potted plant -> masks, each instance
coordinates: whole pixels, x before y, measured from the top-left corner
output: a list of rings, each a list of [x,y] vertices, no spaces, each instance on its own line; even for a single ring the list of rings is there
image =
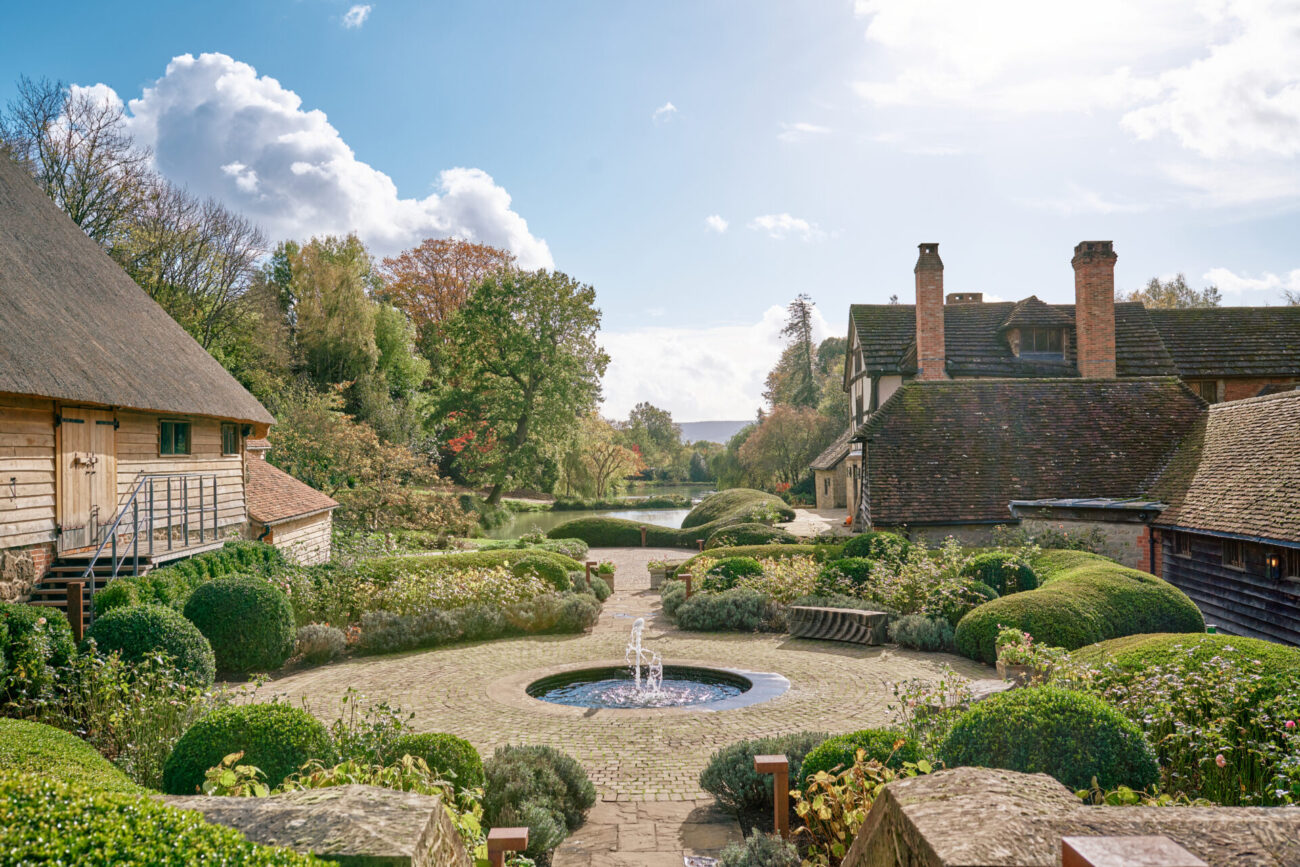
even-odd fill
[[[661,560],[652,560],[647,563],[647,568],[649,573],[651,589],[658,589],[666,579],[670,571],[680,564],[679,562],[672,562]]]
[[[1023,686],[1035,681],[1045,682],[1059,656],[1057,649],[1035,644],[1033,637],[1028,633],[1015,628],[1000,627],[996,640],[997,655],[996,668],[999,675],[1003,680],[1014,682],[1018,686]]]

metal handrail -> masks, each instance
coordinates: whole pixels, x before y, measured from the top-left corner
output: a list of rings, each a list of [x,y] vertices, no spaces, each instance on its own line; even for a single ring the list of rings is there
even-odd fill
[[[211,531],[213,542],[218,539],[219,504],[217,474],[172,473],[168,474],[141,474],[125,503],[120,508],[81,575],[82,580],[88,580],[90,591],[90,621],[94,619],[94,597],[96,590],[94,571],[106,547],[110,548],[112,571],[108,582],[116,579],[128,555],[132,558],[131,575],[139,575],[141,509],[140,496],[148,483],[148,494],[145,519],[149,531],[147,556],[152,556],[154,549],[156,483],[161,479],[166,481],[166,510],[167,550],[173,550],[173,510],[172,481],[179,481],[183,512],[181,524],[185,546],[189,548],[191,528],[190,480],[197,480],[199,503],[199,544],[206,542],[208,528],[205,523],[207,510],[204,494],[205,481],[211,479]],[[132,516],[132,539],[130,547],[119,555],[118,542],[119,529],[129,510]]]

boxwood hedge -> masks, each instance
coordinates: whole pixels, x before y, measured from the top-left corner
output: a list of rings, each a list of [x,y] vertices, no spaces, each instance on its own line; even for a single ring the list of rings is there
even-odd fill
[[[739,814],[765,809],[771,810],[773,795],[772,775],[758,774],[754,766],[754,756],[772,754],[785,755],[789,762],[790,780],[802,780],[802,766],[806,756],[830,736],[824,732],[800,732],[785,735],[735,742],[713,753],[699,778],[700,788],[714,795],[721,805]]]
[[[161,604],[181,611],[196,588],[209,581],[232,574],[246,574],[265,577],[287,568],[288,564],[282,552],[273,545],[248,541],[230,541],[218,550],[207,552],[152,571],[142,576],[125,576],[115,579],[95,595],[94,604],[96,615],[118,607],[146,604]]]
[[[241,763],[257,767],[262,770],[269,785],[274,788],[309,760],[316,759],[328,764],[332,763],[334,749],[329,734],[323,725],[305,710],[290,705],[275,703],[223,707],[200,719],[183,734],[165,764],[163,774],[163,790],[169,794],[194,794],[203,783],[207,770],[219,764],[225,756],[240,751],[244,752]]]
[[[1262,665],[1261,678],[1292,677],[1300,672],[1300,648],[1252,638],[1224,635],[1156,633],[1132,635],[1082,647],[1070,654],[1074,660],[1097,666],[1109,663],[1125,671],[1140,672],[1147,669],[1176,663],[1191,666],[1218,656],[1232,655],[1240,660],[1258,660]]]
[[[294,613],[285,592],[259,578],[237,575],[230,575],[205,583],[194,591],[184,609],[185,618],[195,624],[212,646],[218,668],[224,672],[268,672],[278,669],[293,652],[294,638]]]
[[[956,627],[955,640],[958,653],[991,664],[996,660],[995,637],[1000,626],[1015,627],[1031,634],[1038,642],[1071,650],[1108,639],[1140,633],[1167,632],[1204,633],[1204,622],[1200,612],[1188,597],[1172,585],[1152,575],[1127,568],[1106,559],[1077,552],[1065,552],[1076,556],[1058,559],[1047,571],[1043,585],[1036,589],[999,598],[979,606],[965,615]]]
[[[793,520],[794,511],[776,496],[751,489],[730,489],[709,496],[687,514],[680,529],[610,517],[589,517],[566,522],[548,532],[550,539],[578,538],[595,547],[632,547],[641,545],[641,527],[646,529],[646,546],[695,548],[698,540],[707,540],[720,530],[743,524],[756,523],[756,517],[774,518],[778,521]]]
[[[199,812],[171,808],[147,796],[97,790],[93,786],[59,781],[46,774],[25,774],[6,769],[0,772],[0,855],[7,864],[67,864],[160,865],[166,867],[193,865],[304,865],[325,863],[310,856],[254,843],[234,829],[207,823]]]
[[[751,545],[784,544],[797,544],[799,538],[785,530],[759,523],[741,523],[724,527],[712,533],[706,540],[705,549]]]
[[[465,552],[436,555],[410,555],[375,558],[360,564],[359,568],[380,583],[391,581],[400,573],[429,573],[477,568],[509,567],[525,558],[536,558],[533,562],[540,560],[555,564],[566,573],[573,571],[583,571],[585,567],[577,561],[557,553],[531,548]]]
[[[1037,575],[1029,564],[1021,562],[1006,553],[994,552],[987,552],[976,555],[962,568],[962,575],[973,579],[991,587],[1001,596],[1035,589],[1039,583]]]
[[[212,686],[215,674],[215,659],[212,647],[197,627],[173,609],[154,604],[133,607],[115,608],[96,618],[86,637],[87,644],[93,639],[99,653],[107,654],[117,652],[125,662],[138,662],[147,655],[160,651],[170,656],[178,670],[185,673],[190,683],[202,687]]]
[[[805,783],[818,772],[824,771],[834,774],[855,764],[858,749],[865,751],[866,759],[888,764],[894,768],[901,768],[904,762],[918,762],[921,757],[917,742],[896,730],[884,729],[866,729],[829,738],[808,753],[801,764],[800,777]]]
[[[697,555],[685,561],[674,570],[674,574],[696,574],[695,562],[703,557],[713,561],[734,557],[749,557],[757,560],[801,556],[808,556],[820,561],[834,560],[841,555],[841,546],[834,544],[769,544],[765,545],[739,546],[713,549]]]
[[[62,610],[47,607],[0,602],[0,704],[19,695],[35,698],[49,691],[53,686],[57,670],[68,663],[75,656],[76,648],[70,626]]]
[[[484,785],[484,763],[474,747],[467,741],[452,734],[440,733],[416,733],[401,735],[395,739],[387,756],[388,761],[394,761],[406,754],[423,759],[431,769],[444,773],[451,772],[456,790],[480,788]]]
[[[102,791],[144,793],[148,791],[137,785],[85,741],[70,733],[47,725],[31,721],[0,718],[0,766],[7,770],[39,774],[64,782],[78,783]]]
[[[687,514],[682,523],[683,529],[696,528],[725,519],[747,519],[756,511],[765,511],[776,516],[778,521],[789,521],[794,519],[794,510],[777,496],[761,491],[745,488],[735,488],[721,491],[706,497]]]
[[[1158,776],[1157,759],[1140,728],[1098,697],[1049,686],[1012,690],[981,701],[960,715],[939,748],[938,756],[949,767],[967,766],[996,768],[1029,773],[1047,773],[1074,790],[1089,788],[1094,777],[1101,788],[1108,790],[1124,785],[1141,790],[1156,783]]]

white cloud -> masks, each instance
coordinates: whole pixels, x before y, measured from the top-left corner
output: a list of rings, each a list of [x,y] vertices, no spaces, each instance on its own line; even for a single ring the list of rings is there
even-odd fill
[[[748,226],[751,230],[762,231],[775,239],[782,240],[795,235],[806,241],[822,239],[826,234],[815,224],[801,218],[795,217],[787,213],[759,215],[750,221]]]
[[[612,418],[624,418],[637,402],[647,401],[671,411],[676,421],[743,419],[753,417],[763,401],[764,378],[778,359],[784,345],[780,332],[786,317],[785,307],[771,306],[757,323],[699,328],[650,327],[601,333],[601,344],[612,359],[603,382],[605,396],[602,414]],[[844,329],[829,327],[819,310],[814,310],[814,338],[820,340]]]
[[[1282,303],[1284,292],[1300,293],[1300,268],[1292,270],[1284,275],[1267,272],[1255,277],[1237,273],[1227,268],[1219,267],[1208,270],[1202,277],[1205,281],[1218,287],[1225,296],[1231,296],[1228,300],[1233,304],[1257,305]]]
[[[344,15],[342,21],[344,27],[350,29],[360,28],[367,20],[372,10],[371,4],[358,4],[352,6]]]
[[[421,199],[400,197],[392,178],[359,159],[320,109],[305,110],[299,97],[272,78],[258,75],[253,67],[222,54],[182,55],[169,62],[165,74],[130,103],[130,128],[141,144],[152,147],[162,174],[199,194],[214,196],[259,223],[274,239],[303,239],[313,235],[357,232],[377,254],[390,255],[429,237],[458,237],[512,250],[525,268],[554,267],[547,242],[532,235],[525,220],[511,208],[511,195],[480,168],[453,167],[439,172],[434,192]]]
[[[720,234],[725,233],[729,226],[729,222],[717,213],[706,217],[704,221],[707,230]]]
[[[670,101],[654,110],[652,117],[653,122],[658,123],[665,123],[670,121],[678,113],[678,109]]]
[[[1139,213],[1150,209],[1154,203],[1147,201],[1138,201],[1109,197],[1073,182],[1067,182],[1065,195],[1052,198],[1022,199],[1023,203],[1035,209],[1052,212],[1067,217],[1085,214],[1114,214]]]
[[[830,134],[832,131],[830,127],[823,126],[805,122],[781,123],[782,130],[777,137],[780,141],[795,142]]]

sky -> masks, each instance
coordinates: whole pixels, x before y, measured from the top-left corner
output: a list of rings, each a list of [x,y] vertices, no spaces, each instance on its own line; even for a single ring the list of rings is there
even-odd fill
[[[38,4],[12,4],[0,28],[0,103],[11,99],[19,75],[58,79],[125,104],[133,131],[168,178],[250,215],[276,240],[355,231],[382,257],[431,237],[463,237],[510,248],[526,267],[553,267],[595,287],[603,314],[602,343],[613,358],[605,383],[605,414],[621,418],[640,399],[665,407],[680,421],[750,418],[761,405],[762,379],[779,354],[783,307],[801,291],[818,303],[818,336],[843,335],[852,302],[912,301],[917,243],[939,242],[947,291],[980,291],[1001,299],[1072,300],[1071,250],[1079,240],[1114,239],[1120,289],[1183,272],[1193,286],[1218,285],[1227,304],[1279,304],[1283,289],[1300,289],[1300,0],[1095,0],[1083,8],[1031,0],[720,0],[507,2],[279,0],[101,3],[64,1],[57,22]]]

